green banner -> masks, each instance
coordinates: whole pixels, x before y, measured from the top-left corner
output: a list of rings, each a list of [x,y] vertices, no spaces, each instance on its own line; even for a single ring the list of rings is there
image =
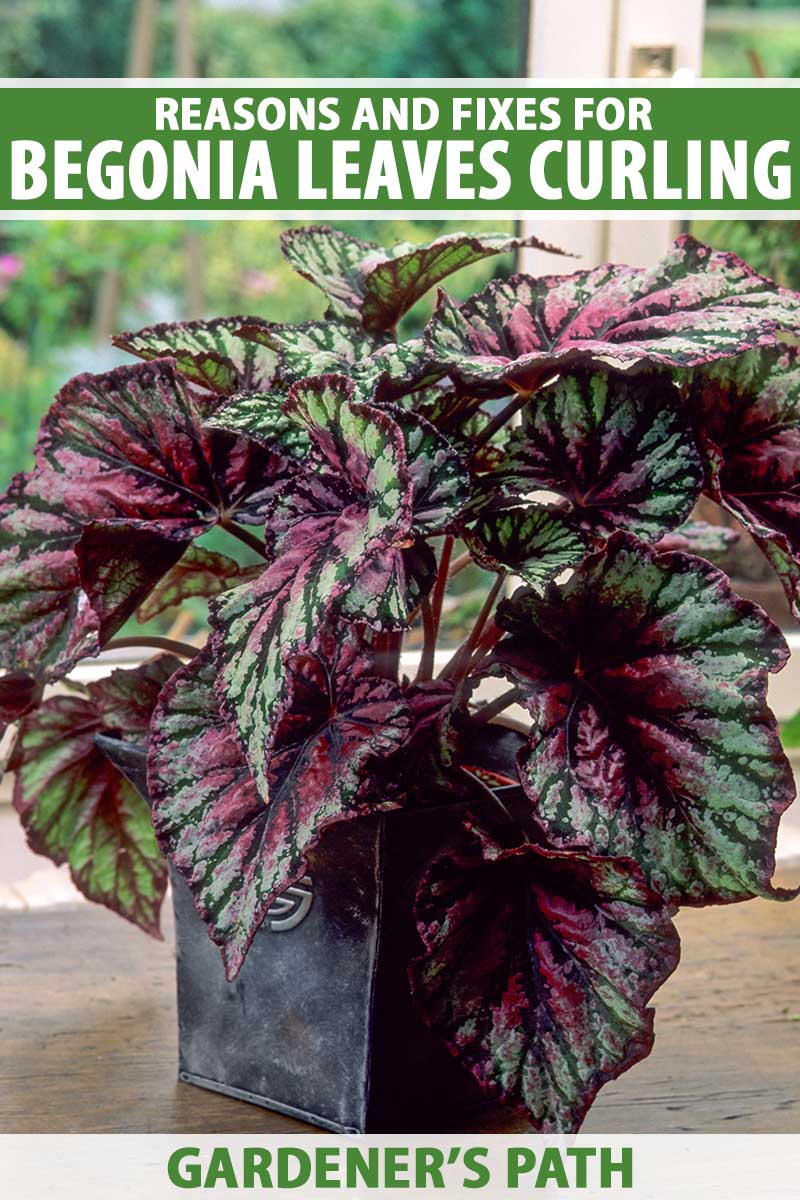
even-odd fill
[[[0,128],[0,215],[7,217],[61,213],[283,214],[424,214],[658,212],[702,214],[732,212],[800,214],[796,89],[787,81],[731,86],[594,83],[570,88],[523,81],[446,82],[376,81],[238,81],[236,86],[168,80],[140,86],[120,81],[77,81],[75,86],[4,82]]]

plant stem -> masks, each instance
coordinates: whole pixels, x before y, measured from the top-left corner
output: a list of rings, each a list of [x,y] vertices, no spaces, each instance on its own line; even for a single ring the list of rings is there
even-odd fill
[[[200,647],[166,637],[142,635],[138,637],[134,636],[111,639],[103,649],[110,650],[128,648],[145,648],[160,649],[191,660],[199,651]]]
[[[502,409],[496,414],[475,440],[473,444],[473,453],[485,445],[511,418],[518,411],[530,400],[531,393],[527,391],[521,391]]]
[[[487,443],[493,436],[501,428],[529,401],[538,389],[544,373],[540,371],[529,385],[524,388],[517,384],[514,380],[506,379],[506,383],[517,395],[502,409],[495,416],[478,436],[473,445],[473,453]]]
[[[522,688],[516,686],[511,688],[473,714],[472,719],[474,723],[484,724],[490,721],[500,713],[523,698],[524,692]]]
[[[376,633],[372,644],[376,671],[384,678],[394,681],[398,680],[401,644],[403,636],[402,632]]]
[[[222,519],[218,522],[220,527],[249,547],[262,557],[266,558],[266,552],[263,543],[254,535],[237,523],[226,519]]]
[[[426,596],[420,603],[424,633],[424,643],[416,678],[418,683],[432,678],[435,658],[435,651],[437,631],[433,608],[430,599]]]
[[[436,582],[432,593],[432,607],[436,636],[440,627],[443,602],[449,575],[450,564],[455,540],[452,536],[446,536],[444,540],[438,565]]]
[[[471,659],[465,669],[465,675],[468,676],[478,671],[490,657],[490,652],[503,635],[503,631],[493,621],[484,632],[476,646]]]
[[[465,551],[454,560],[450,566],[447,575],[448,580],[453,578],[474,561],[472,555],[469,551]]]
[[[505,581],[505,572],[499,572],[486,598],[474,625],[468,637],[441,673],[441,678],[449,678],[467,666],[474,650],[480,639],[486,624],[492,612],[499,592]]]

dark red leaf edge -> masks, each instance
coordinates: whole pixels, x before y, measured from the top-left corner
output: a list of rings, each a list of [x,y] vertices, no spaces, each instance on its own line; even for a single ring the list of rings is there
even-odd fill
[[[283,891],[308,871],[307,856],[329,825],[395,806],[370,790],[370,763],[398,750],[410,733],[411,715],[398,684],[371,674],[371,661],[359,639],[349,630],[323,629],[314,653],[291,657],[286,664],[288,703],[277,729],[269,762],[269,791],[262,800],[234,733],[214,703],[216,668],[208,649],[173,678],[165,689],[155,715],[148,764],[148,780],[156,832],[163,851],[188,884],[210,937],[221,949],[228,979],[235,977],[269,908]]]
[[[163,684],[180,665],[174,657],[165,654],[132,670],[115,670],[108,677],[92,682],[84,694],[53,696],[21,720],[8,768],[16,774],[13,801],[33,853],[45,855],[57,864],[69,863],[71,877],[79,891],[160,940],[159,911],[167,883],[166,867],[160,859],[147,803],[94,743],[95,734],[144,741],[153,709]]]
[[[529,798],[531,826],[555,848],[631,858],[638,862],[651,886],[671,902],[694,906],[733,902],[757,895],[785,900],[797,894],[772,886],[778,821],[796,795],[793,774],[781,746],[777,724],[765,701],[768,675],[784,666],[789,650],[780,632],[757,606],[736,596],[724,574],[705,560],[677,552],[659,554],[629,535],[616,533],[603,550],[586,558],[565,585],[543,597],[523,588],[499,606],[496,623],[507,632],[492,652],[497,670],[518,684],[533,719],[530,741],[518,758],[520,778]]]
[[[680,957],[679,937],[659,896],[647,887],[635,863],[576,851],[562,852],[530,844],[501,849],[484,839],[480,854],[446,855],[434,862],[419,886],[416,904],[417,927],[425,949],[408,967],[412,996],[419,1015],[490,1096],[525,1116],[539,1133],[577,1132],[600,1088],[646,1057],[652,1050],[654,1009],[646,1007],[659,986],[674,972]],[[636,909],[651,927],[652,947],[643,935],[642,970],[630,969],[634,993],[620,1022],[624,1052],[609,1054],[607,1029],[586,1048],[582,1063],[576,1054],[562,1054],[572,1067],[591,1067],[572,1101],[565,1094],[564,1077],[548,1089],[558,1103],[533,1102],[523,1088],[525,1064],[529,1081],[541,1069],[547,1047],[561,1049],[567,1039],[565,1015],[582,997],[572,967],[588,962],[585,978],[593,983],[597,974],[596,958],[606,954],[612,964],[622,955],[610,956],[610,948],[630,931],[634,919],[619,910]],[[526,903],[515,902],[504,890],[474,882],[521,869],[527,858],[537,865],[523,881]],[[539,929],[537,948],[534,931],[558,918],[559,896],[554,881],[573,895],[560,895],[562,933],[555,938],[569,965],[559,973],[557,961],[543,952],[545,937]],[[521,930],[515,970],[504,968],[503,945],[517,932],[515,921]],[[616,879],[619,900],[602,892],[603,878]],[[573,1024],[592,1042],[592,1031],[581,1011]],[[539,1014],[533,1029],[525,1029],[523,1018],[538,1004]],[[610,1014],[609,992],[599,995],[598,1009]],[[583,911],[573,897],[581,889],[589,893]],[[605,1052],[607,1061],[587,1065],[586,1057]],[[556,1003],[542,1001],[557,985],[561,993]],[[528,1043],[523,1054],[514,1043],[521,1034]],[[465,977],[461,989],[453,984],[460,972]],[[543,1037],[543,1009],[550,1021]],[[576,950],[566,952],[571,932]],[[534,982],[524,977],[535,965]],[[618,985],[625,973],[617,963]],[[631,1032],[635,1012],[639,1028]],[[463,997],[472,990],[473,1004]]]

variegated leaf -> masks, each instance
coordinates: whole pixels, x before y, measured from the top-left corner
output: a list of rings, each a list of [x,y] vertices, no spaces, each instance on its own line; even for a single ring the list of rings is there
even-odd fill
[[[258,318],[235,316],[215,320],[160,324],[134,332],[122,333],[113,338],[115,346],[145,360],[167,357],[174,358],[177,369],[186,379],[222,396],[230,396],[240,392],[265,391],[270,385],[275,371],[276,359],[274,353],[250,340],[241,337],[239,331],[243,325],[258,321]]]
[[[524,507],[490,510],[468,525],[464,532],[464,539],[476,562],[487,570],[512,572],[540,593],[566,569],[575,567],[588,551],[587,539],[576,526],[569,514],[549,506],[531,505]]]
[[[237,728],[259,788],[266,787],[266,756],[285,701],[282,658],[312,649],[318,630],[333,611],[376,628],[402,628],[421,591],[432,583],[432,555],[419,540],[419,531],[432,532],[449,524],[462,504],[468,484],[465,471],[442,437],[431,426],[406,413],[389,413],[352,400],[352,383],[338,376],[327,376],[293,387],[285,409],[307,430],[311,445],[307,472],[290,483],[272,508],[268,521],[268,544],[274,561],[258,579],[211,602],[215,649],[219,666],[219,695],[225,715]]]
[[[720,561],[739,539],[739,534],[734,530],[725,526],[711,524],[705,521],[689,520],[663,536],[656,544],[659,551],[678,550],[698,555],[714,562]]]
[[[282,236],[282,250],[288,262],[298,273],[323,290],[331,303],[331,311],[339,316],[359,318],[366,329],[380,331],[393,329],[400,318],[431,288],[455,271],[490,256],[528,246],[556,251],[533,237],[518,239],[502,234],[473,235],[462,233],[447,234],[421,245],[402,243],[386,249],[325,226],[317,226],[286,231]]]
[[[495,281],[459,308],[442,292],[426,336],[435,362],[467,381],[491,385],[510,379],[523,387],[541,384],[555,370],[589,359],[627,370],[648,363],[685,368],[740,353],[749,348],[775,342],[780,330],[800,331],[800,297],[756,273],[733,254],[713,250],[687,234],[678,238],[669,253],[653,267],[637,269],[608,264],[568,276],[529,277],[519,274],[506,281]]]
[[[287,395],[278,392],[264,393],[255,392],[230,397],[205,423],[206,428],[225,430],[270,447],[291,458],[304,459],[309,450],[309,441],[306,433],[294,420],[286,416],[283,407]]]
[[[768,673],[782,668],[789,652],[781,634],[758,607],[737,597],[723,574],[704,560],[675,552],[659,555],[627,535],[615,534],[604,551],[587,558],[564,587],[544,599],[525,589],[500,606],[496,622],[508,633],[493,652],[500,670],[518,684],[534,720],[529,746],[520,757],[520,775],[531,802],[531,818],[552,845],[632,858],[641,865],[649,884],[671,902],[697,905],[776,895],[771,884],[778,822],[795,795],[794,780],[765,697]]]
[[[33,475],[15,480],[0,506],[0,664],[10,666],[40,665],[62,675],[81,654],[91,653],[120,627],[160,577],[176,563],[191,540],[220,521],[262,522],[270,500],[295,467],[288,458],[263,447],[202,428],[208,405],[199,408],[167,360],[75,379],[63,389],[42,423]]]
[[[416,908],[417,924],[426,950],[411,966],[412,991],[419,1013],[491,1096],[525,1114],[539,1133],[576,1132],[600,1088],[649,1054],[653,1043],[653,1011],[647,1003],[679,962],[679,940],[661,901],[644,884],[634,864],[580,852],[562,853],[530,844],[508,849],[487,849],[468,858],[444,857],[435,862],[419,889]]]
[[[146,623],[168,609],[179,606],[192,596],[206,598],[216,595],[242,583],[260,573],[261,567],[244,567],[228,556],[192,543],[184,552],[181,558],[158,582],[137,610],[136,615],[139,622]]]
[[[607,536],[617,528],[625,529],[646,540],[653,540],[688,517],[701,490],[702,472],[699,455],[677,390],[668,376],[647,373],[629,377],[611,373],[574,371],[561,376],[539,394],[526,412],[524,427],[513,431],[499,468],[483,478],[483,491],[491,500],[499,495],[521,497],[541,490],[558,493],[567,500],[577,523],[590,535]]]
[[[432,365],[429,351],[421,337],[395,344],[385,336],[368,332],[355,320],[330,318],[293,326],[265,322],[244,326],[242,334],[275,350],[278,364],[274,386],[286,387],[305,378],[330,373],[341,374],[352,378],[357,385],[360,398],[370,400],[395,400],[428,385],[442,377],[445,371]],[[372,393],[379,384],[379,393]]]
[[[82,656],[96,653],[99,646],[99,622],[80,583],[78,564],[74,548],[82,533],[81,523],[52,506],[39,478],[17,475],[0,501],[0,666],[12,669],[48,670],[58,668],[58,673],[64,673]]]
[[[155,936],[159,936],[159,911],[166,884],[166,870],[157,846],[146,802],[94,744],[95,733],[142,741],[146,740],[150,717],[162,686],[180,663],[170,656],[163,656],[134,670],[113,672],[109,677],[89,684],[86,696],[55,696],[22,720],[8,769],[16,773],[14,805],[20,815],[31,848],[58,863],[68,863],[74,884],[87,898],[105,905]]]
[[[290,658],[285,666],[289,701],[275,737],[268,770],[268,792],[260,796],[233,733],[217,709],[214,696],[215,664],[207,652],[175,676],[160,700],[149,757],[149,777],[154,822],[162,848],[189,885],[212,939],[221,946],[229,979],[237,975],[254,936],[276,897],[308,871],[307,855],[328,825],[378,808],[367,788],[370,763],[396,751],[407,737],[412,719],[398,686],[373,674],[371,662],[358,638],[344,630],[321,630],[315,653]]]
[[[800,350],[781,346],[751,353],[693,372],[686,390],[707,464],[707,489],[710,495],[736,517],[759,545],[781,579],[796,616],[800,614]]]
[[[277,382],[285,388],[307,377],[333,373],[348,375],[357,364],[370,356],[386,340],[367,332],[357,321],[331,318],[294,325],[272,323],[264,321],[246,323],[241,330],[242,337],[269,348],[275,355],[277,366]]]

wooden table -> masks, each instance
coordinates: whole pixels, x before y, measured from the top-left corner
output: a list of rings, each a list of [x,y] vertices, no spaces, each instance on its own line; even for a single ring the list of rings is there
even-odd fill
[[[176,1082],[175,1004],[170,919],[164,944],[155,943],[119,919],[92,904],[0,915],[0,1132],[312,1133],[312,1129],[291,1119]],[[657,997],[657,1043],[651,1058],[603,1090],[584,1127],[586,1133],[709,1132],[800,1132],[800,904],[752,903],[680,914],[684,961]],[[489,1125],[493,1132],[519,1131],[525,1126],[504,1118]]]

